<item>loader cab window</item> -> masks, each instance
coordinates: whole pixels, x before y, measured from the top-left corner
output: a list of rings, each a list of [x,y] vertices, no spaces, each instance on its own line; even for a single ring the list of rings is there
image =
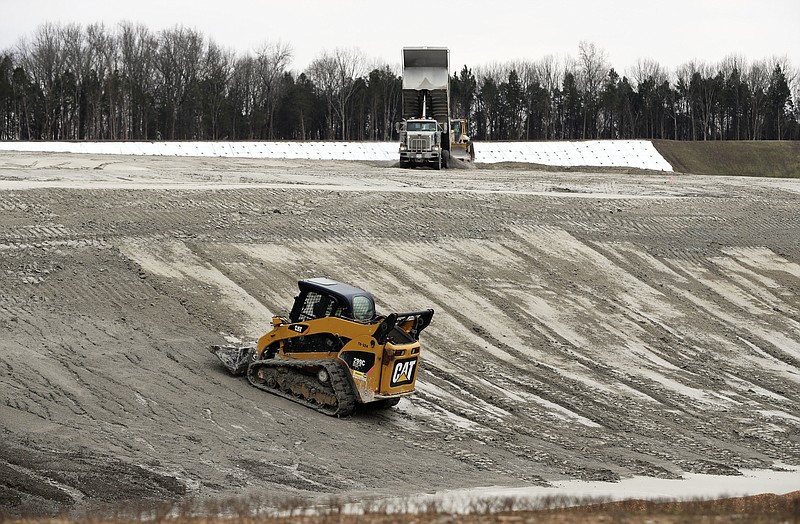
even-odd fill
[[[310,290],[306,295],[299,313],[298,321],[302,321],[331,316],[336,316],[341,310],[335,298],[318,293]]]
[[[461,125],[461,122],[456,120],[452,122],[452,129],[454,133],[455,141],[460,143],[463,132]]]
[[[356,320],[367,321],[372,320],[375,316],[375,310],[373,302],[369,297],[363,296],[355,296],[353,299],[353,315]]]

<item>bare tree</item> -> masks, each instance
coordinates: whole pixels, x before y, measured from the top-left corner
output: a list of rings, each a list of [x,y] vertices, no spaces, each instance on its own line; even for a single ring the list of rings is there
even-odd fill
[[[203,87],[201,91],[204,102],[204,110],[202,114],[209,119],[210,135],[213,140],[220,139],[219,130],[223,107],[229,93],[228,89],[233,72],[234,52],[222,48],[212,41],[209,41],[201,74],[203,79]]]
[[[791,69],[790,74],[787,74],[791,91],[794,108],[795,121],[800,122],[800,67]]]
[[[58,139],[55,122],[60,109],[55,90],[57,80],[65,66],[64,47],[59,26],[51,23],[44,23],[35,29],[30,40],[22,39],[17,47],[17,53],[21,65],[30,76],[32,81],[43,93],[44,111],[43,138],[50,139]]]
[[[642,106],[641,115],[647,130],[647,138],[654,138],[658,133],[656,128],[659,122],[663,122],[663,114],[666,110],[659,95],[660,88],[668,79],[668,74],[661,64],[649,58],[637,60],[632,69],[631,76],[642,100]],[[661,129],[660,137],[665,131]]]
[[[545,91],[541,70],[534,61],[522,60],[513,64],[514,69],[518,71],[520,83],[526,100],[525,109],[526,113],[525,132],[525,139],[531,139],[531,133],[536,128],[540,128],[544,132],[544,117],[549,111],[549,105],[543,103],[544,99],[542,95]],[[550,98],[548,93],[547,99]]]
[[[327,51],[323,51],[323,53],[312,61],[307,70],[307,75],[312,81],[326,102],[326,134],[325,138],[330,139],[335,138],[334,105],[334,101],[337,88],[336,61]]]
[[[723,88],[724,100],[721,117],[722,119],[721,126],[724,138],[741,139],[741,125],[743,118],[743,74],[747,67],[747,62],[742,55],[731,54],[725,57],[718,66],[720,72],[725,83]]]
[[[199,68],[203,61],[204,39],[200,32],[179,26],[174,28],[160,31],[158,41],[158,51],[156,55],[156,68],[159,73],[159,81],[158,92],[169,130],[169,138],[174,139],[180,134],[186,137],[194,136],[197,131],[196,113],[193,108],[183,105],[191,99],[187,95],[197,87]],[[178,125],[179,114],[187,119],[179,129]]]
[[[111,136],[124,139],[140,139],[149,138],[147,134],[150,121],[153,117],[151,100],[156,87],[156,66],[155,61],[157,42],[155,35],[144,25],[124,22],[119,25],[118,43],[121,65],[120,92],[117,103],[112,105],[112,118],[117,111],[121,117],[120,130],[111,129]]]
[[[602,84],[610,68],[605,50],[599,48],[593,43],[582,40],[579,44],[579,55],[578,62],[580,66],[578,77],[578,85],[582,92],[584,102],[583,106],[584,110],[582,138],[596,138],[602,129],[598,118],[599,110],[599,95]],[[590,136],[587,136],[587,127],[591,128]]]
[[[750,108],[748,122],[752,134],[752,138],[756,139],[762,135],[766,114],[766,94],[769,87],[771,71],[769,64],[766,60],[757,60],[752,63],[745,74],[746,81],[751,94]]]
[[[89,75],[90,65],[89,49],[86,40],[86,35],[82,27],[77,24],[69,24],[59,27],[60,38],[63,46],[64,68],[59,74],[57,86],[60,109],[58,119],[59,134],[61,139],[68,139],[85,138],[81,117],[81,93],[84,82]]]
[[[348,139],[348,113],[350,101],[355,93],[357,85],[356,79],[364,76],[366,72],[366,59],[363,53],[357,48],[337,48],[330,54],[326,51],[312,62],[307,71],[308,76],[314,81],[327,103],[328,110],[327,115],[329,138],[336,137],[334,115],[339,119],[342,139]]]
[[[550,105],[545,111],[544,119],[545,137],[551,139],[556,139],[556,116],[557,114],[556,99],[553,95],[559,89],[563,82],[565,72],[567,68],[566,62],[558,59],[555,55],[546,55],[533,65],[539,73],[537,75],[543,88],[550,94]]]
[[[630,76],[635,82],[637,86],[651,80],[659,83],[667,80],[668,74],[661,64],[652,59],[646,58],[644,59],[638,59],[631,70]]]
[[[366,58],[359,48],[337,48],[333,54],[335,66],[335,77],[337,86],[336,93],[336,108],[342,124],[342,138],[346,140],[349,136],[348,115],[349,104],[356,91],[356,80],[362,77],[366,74]]]
[[[82,75],[82,81],[85,101],[84,118],[85,137],[93,139],[110,138],[117,138],[117,132],[119,125],[119,119],[116,113],[116,102],[119,96],[117,83],[108,81],[119,68],[119,54],[118,39],[102,24],[92,24],[86,27],[86,51],[85,69]]]
[[[401,101],[402,85],[399,75],[399,63],[391,66],[381,62],[374,62],[370,67],[370,72],[367,80],[368,100],[369,106],[364,108],[368,113],[369,129],[369,137],[373,140],[389,140],[392,135],[392,129],[395,121],[399,119],[398,110]]]
[[[501,99],[500,86],[508,76],[509,68],[507,64],[494,61],[474,69],[478,87],[476,114],[478,118],[476,125],[478,133],[488,139],[499,139],[500,123]]]
[[[267,135],[270,139],[274,138],[274,117],[276,106],[284,93],[282,79],[291,61],[293,52],[290,45],[280,42],[264,43],[256,54],[255,61],[255,75],[258,80],[257,89],[257,104],[264,108],[267,130]]]
[[[689,62],[680,65],[676,70],[676,88],[679,96],[677,105],[680,107],[680,112],[687,117],[690,123],[689,132],[689,136],[685,137],[695,140],[697,135],[696,122],[690,89],[692,77],[696,69],[696,64]]]
[[[257,88],[255,70],[255,60],[251,55],[237,58],[234,63],[231,75],[230,98],[233,109],[231,126],[234,136],[245,136],[240,128],[246,126],[248,139],[254,137],[254,124],[253,120],[255,111]]]

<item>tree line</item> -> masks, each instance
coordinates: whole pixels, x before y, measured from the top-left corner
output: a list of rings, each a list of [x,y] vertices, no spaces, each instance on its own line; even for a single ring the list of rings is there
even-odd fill
[[[220,46],[197,30],[180,26],[155,32],[140,24],[124,22],[114,26],[45,23],[11,49],[0,53],[0,140],[395,140],[394,123],[401,118],[401,80],[398,67],[370,61],[359,49],[322,51],[302,73],[291,70],[292,50],[288,44],[268,41],[255,51],[239,54]],[[466,67],[450,78],[452,116],[467,117],[476,140],[618,139],[729,140],[800,139],[800,76],[785,57],[752,61],[733,55],[716,64],[689,62],[670,72],[654,60],[640,59],[626,75],[620,75],[609,63],[605,52],[592,43],[580,42],[577,57],[560,58],[549,55],[535,61],[518,61]]]

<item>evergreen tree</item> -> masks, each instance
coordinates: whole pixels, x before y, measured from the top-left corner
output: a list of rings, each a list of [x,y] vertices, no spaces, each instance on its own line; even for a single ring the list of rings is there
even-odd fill
[[[791,92],[784,73],[780,65],[776,65],[772,73],[766,95],[767,106],[766,115],[766,138],[781,140],[787,138],[791,126],[788,124],[794,115],[794,109],[791,97]]]

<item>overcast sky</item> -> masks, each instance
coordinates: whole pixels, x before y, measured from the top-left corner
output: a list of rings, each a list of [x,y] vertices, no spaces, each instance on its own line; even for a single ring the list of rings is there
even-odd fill
[[[433,1],[333,0],[261,0],[125,0],[0,0],[0,50],[7,50],[45,21],[82,24],[101,22],[111,26],[122,20],[143,23],[154,31],[181,24],[196,29],[219,44],[239,52],[248,52],[267,41],[289,43],[295,52],[291,69],[301,71],[325,49],[340,47],[359,47],[368,57],[398,65],[402,46],[443,46],[451,49],[451,70],[519,59],[536,60],[546,55],[577,56],[579,42],[585,39],[605,51],[611,65],[622,73],[629,71],[639,58],[651,58],[671,70],[691,60],[715,63],[733,53],[752,60],[786,55],[795,69],[800,67],[800,0],[671,0],[655,2],[648,0],[471,0]]]

